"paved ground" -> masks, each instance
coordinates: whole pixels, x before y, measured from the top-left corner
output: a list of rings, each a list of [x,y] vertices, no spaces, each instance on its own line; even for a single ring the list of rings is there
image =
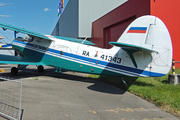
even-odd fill
[[[23,71],[19,73],[17,77],[23,78],[23,86],[22,105],[22,109],[24,110],[22,119],[25,120],[177,120],[179,119],[173,116],[168,113],[161,111],[158,107],[132,94],[110,85],[104,83],[95,79],[91,79],[84,77],[84,74],[75,73],[67,72],[60,74],[54,72],[54,68],[47,67],[46,72],[42,73],[37,73],[36,67],[28,67],[28,69]],[[0,69],[4,67],[5,73],[0,73],[0,76],[5,76],[14,77],[9,74],[10,70],[9,66],[0,65]],[[4,120],[4,118],[1,119]]]

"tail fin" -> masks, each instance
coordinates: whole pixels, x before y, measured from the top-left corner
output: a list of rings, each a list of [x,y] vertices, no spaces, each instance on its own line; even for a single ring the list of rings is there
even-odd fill
[[[171,67],[172,59],[172,47],[171,38],[169,33],[168,30],[163,22],[158,18],[154,16],[147,15],[139,18],[132,22],[127,28],[117,42],[110,42],[110,44],[120,47],[128,53],[133,63],[136,68],[142,68],[142,65],[137,64],[136,58],[137,58],[134,53],[138,52],[142,52],[149,53],[151,60],[149,64],[147,65],[145,69],[149,71],[147,76],[160,76],[164,75],[168,73]],[[154,73],[161,73],[161,75],[155,74],[151,74]],[[144,60],[139,58],[138,58],[138,60]]]

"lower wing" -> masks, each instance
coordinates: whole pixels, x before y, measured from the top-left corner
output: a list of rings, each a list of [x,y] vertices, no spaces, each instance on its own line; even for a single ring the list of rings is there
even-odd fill
[[[0,64],[14,64],[29,65],[46,65],[38,61],[35,61],[25,57],[16,56],[6,55],[0,55]]]

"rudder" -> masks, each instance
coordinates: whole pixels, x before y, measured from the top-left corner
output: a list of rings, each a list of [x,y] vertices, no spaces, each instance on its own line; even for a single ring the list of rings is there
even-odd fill
[[[133,63],[136,68],[145,69],[143,70],[148,71],[145,76],[153,76],[151,77],[157,76],[161,76],[166,74],[170,71],[171,67],[172,59],[172,47],[171,38],[168,30],[164,23],[158,18],[154,16],[148,15],[138,18],[129,25],[117,42],[110,42],[110,44],[120,47],[127,52],[128,52]],[[136,59],[135,52],[146,52],[150,55],[152,59],[150,63],[147,66],[149,67],[143,68],[142,65],[136,64]],[[142,60],[140,59],[138,58],[138,60]]]

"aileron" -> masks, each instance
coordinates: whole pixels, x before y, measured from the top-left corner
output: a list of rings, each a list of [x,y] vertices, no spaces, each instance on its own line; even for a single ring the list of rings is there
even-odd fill
[[[46,65],[40,62],[36,61],[23,57],[18,56],[4,55],[0,55],[0,63],[3,64],[15,64],[30,65]]]

